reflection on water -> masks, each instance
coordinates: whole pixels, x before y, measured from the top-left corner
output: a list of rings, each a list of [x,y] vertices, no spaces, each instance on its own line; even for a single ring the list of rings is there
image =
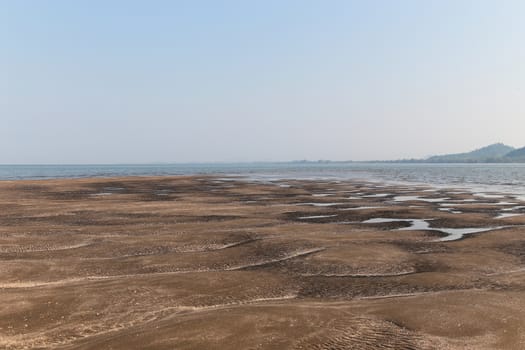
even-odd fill
[[[395,196],[393,200],[396,202],[416,201],[420,201],[432,203],[437,203],[442,202],[446,200],[447,200],[451,199],[447,197],[441,198],[429,198],[417,196],[408,196],[404,195],[402,196]]]
[[[447,235],[447,236],[438,239],[438,241],[451,241],[458,240],[462,238],[466,235],[476,233],[480,233],[504,228],[504,226],[491,227],[473,228],[438,228],[430,227],[429,221],[433,219],[407,219],[385,218],[375,218],[367,220],[363,221],[363,223],[378,223],[401,222],[409,222],[411,226],[397,229],[395,229],[399,231],[403,230],[407,231],[418,230],[429,230],[438,231]]]
[[[501,214],[497,216],[496,215],[496,219],[500,219],[507,218],[511,217],[524,215],[525,214],[517,213],[503,213]]]
[[[297,218],[300,219],[304,220],[307,219],[317,219],[326,218],[335,217],[338,215],[316,215],[312,216],[304,216]]]

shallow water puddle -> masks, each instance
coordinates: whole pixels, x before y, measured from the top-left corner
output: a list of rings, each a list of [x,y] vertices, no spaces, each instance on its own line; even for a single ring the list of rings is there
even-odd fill
[[[438,231],[443,232],[449,235],[441,238],[436,241],[451,241],[458,240],[462,238],[466,235],[476,233],[486,232],[499,229],[504,228],[504,226],[496,226],[498,227],[475,228],[431,228]]]
[[[362,207],[345,208],[339,210],[346,211],[362,210],[371,209],[378,209],[385,208],[387,207],[375,206],[360,206]]]
[[[311,206],[322,207],[326,207],[338,205],[342,205],[345,203],[322,203],[310,202],[308,203],[299,203],[296,205],[301,206]]]
[[[411,226],[409,227],[401,228],[396,230],[426,230],[430,229],[427,220],[433,220],[431,219],[403,219],[381,218],[374,218],[372,219],[366,220],[361,223],[378,223],[401,222],[410,222]]]
[[[405,195],[407,196],[395,196],[392,200],[396,202],[415,201],[422,201],[432,203],[438,202],[442,202],[451,199],[447,197],[443,198],[429,198],[418,196],[411,196]]]
[[[363,196],[363,198],[381,198],[386,197],[392,194],[388,193],[379,193],[377,194],[372,194]]]
[[[484,205],[491,206],[489,205],[496,206],[502,206],[515,205],[519,203],[507,202],[498,202],[494,203],[486,202],[476,202],[474,203],[440,203],[440,206],[445,207],[456,207],[458,206],[467,208],[472,205]]]
[[[480,193],[474,193],[474,195],[485,198],[492,198],[496,199],[499,198],[503,198],[506,196],[502,194]]]
[[[429,221],[434,219],[404,219],[382,218],[375,218],[373,219],[366,220],[361,223],[376,223],[399,222],[410,222],[411,226],[398,229],[395,230],[399,231],[424,230],[428,230],[439,231],[448,235],[440,238],[435,241],[451,241],[458,240],[469,234],[485,232],[500,229],[506,226],[489,227],[479,228],[438,228],[430,227]]]
[[[460,203],[471,203],[478,202],[478,200],[473,198],[468,198],[470,199],[452,199],[448,200],[451,202]]]
[[[335,217],[338,215],[317,215],[313,216],[307,216],[299,217],[298,219],[304,220],[311,219],[317,219],[326,218]]]
[[[518,210],[525,209],[525,206],[517,206],[513,207],[500,209],[503,211],[513,211]]]
[[[525,214],[519,213],[503,213],[495,217],[497,219],[509,218],[510,217],[521,216]]]
[[[460,214],[463,212],[461,211],[453,209],[455,208],[450,208],[446,207],[448,208],[438,208],[438,210],[452,213],[453,214]]]

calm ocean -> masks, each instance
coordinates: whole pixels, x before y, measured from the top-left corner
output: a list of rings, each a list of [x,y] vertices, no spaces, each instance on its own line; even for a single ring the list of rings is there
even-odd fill
[[[222,176],[231,175],[242,176],[258,180],[303,179],[359,180],[376,181],[391,183],[414,183],[440,187],[445,186],[465,188],[480,192],[504,192],[522,197],[525,197],[525,164],[404,164],[382,163],[251,163],[229,164],[213,163],[215,164],[159,164],[127,165],[0,165],[0,180],[95,177],[130,176],[214,174]]]

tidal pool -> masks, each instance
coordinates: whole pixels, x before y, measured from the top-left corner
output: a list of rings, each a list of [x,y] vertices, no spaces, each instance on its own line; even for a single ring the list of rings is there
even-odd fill
[[[388,218],[374,218],[366,220],[361,223],[371,223],[404,222],[410,222],[411,226],[397,229],[394,230],[401,231],[424,230],[428,230],[439,231],[448,235],[440,238],[435,241],[451,241],[458,240],[469,234],[485,232],[500,229],[506,226],[487,227],[479,228],[438,228],[430,227],[429,221],[434,219],[410,219]]]

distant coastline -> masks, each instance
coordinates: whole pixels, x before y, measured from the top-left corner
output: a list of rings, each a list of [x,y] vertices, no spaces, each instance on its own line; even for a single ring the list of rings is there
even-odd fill
[[[525,147],[517,149],[502,143],[496,143],[468,152],[433,156],[421,159],[416,158],[393,160],[354,161],[336,161],[324,160],[314,161],[310,163],[349,163],[353,162],[358,163],[406,163],[433,164],[437,163],[442,164],[453,164],[486,163],[525,163]],[[296,161],[300,163],[307,163],[310,161]]]

